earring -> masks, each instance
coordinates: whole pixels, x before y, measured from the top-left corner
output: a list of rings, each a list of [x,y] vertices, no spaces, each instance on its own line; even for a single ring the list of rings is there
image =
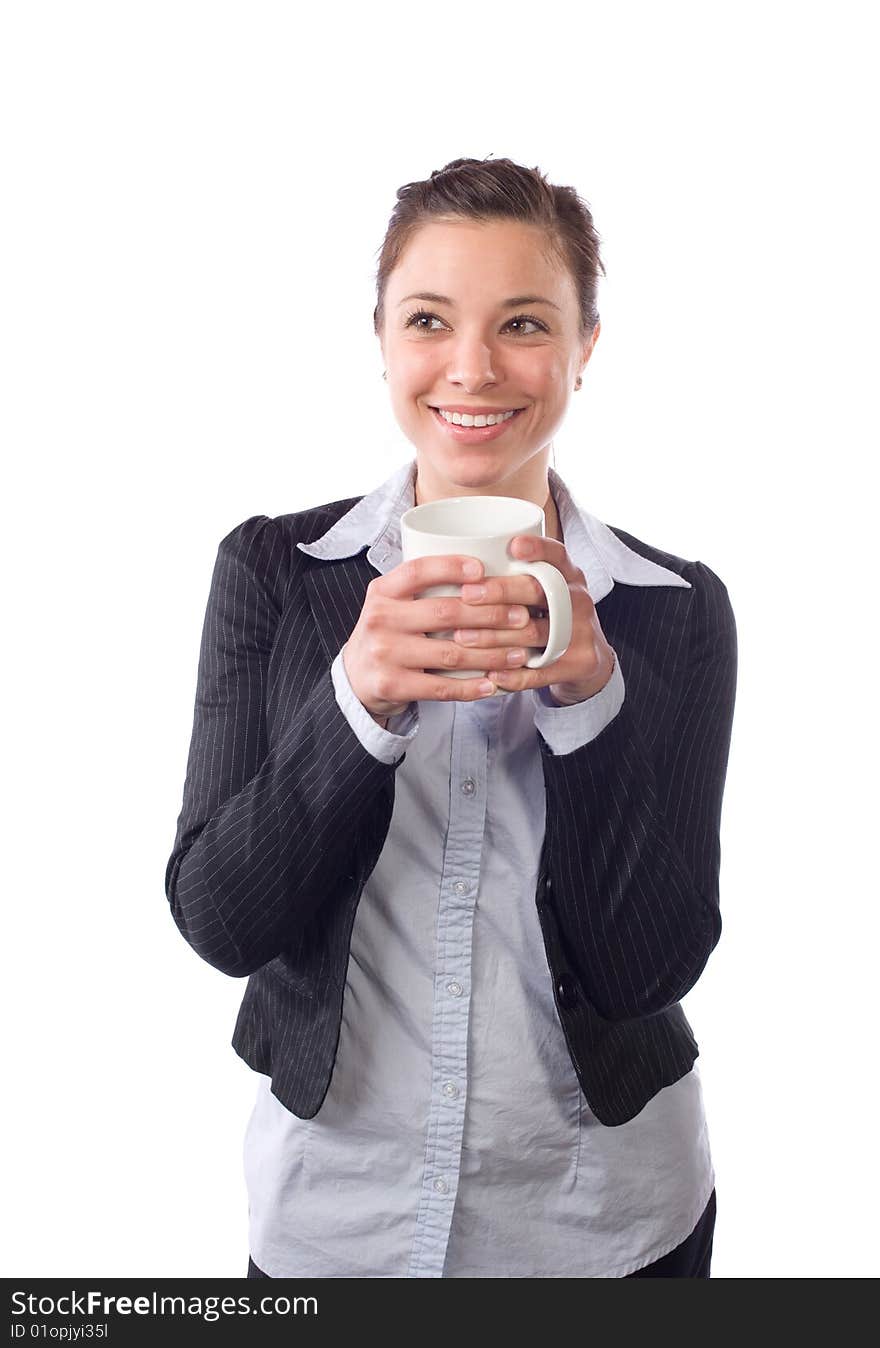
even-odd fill
[[[382,379],[387,379],[387,371],[383,371],[382,377],[384,378]]]
[[[580,375],[577,378],[575,386],[575,392],[581,389],[582,383],[582,379]]]

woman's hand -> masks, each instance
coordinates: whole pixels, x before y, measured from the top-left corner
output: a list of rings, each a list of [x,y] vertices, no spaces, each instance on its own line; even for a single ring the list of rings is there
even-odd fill
[[[457,596],[413,597],[433,585],[458,585],[484,575],[480,560],[459,555],[421,557],[402,563],[369,583],[359,620],[343,649],[343,663],[351,687],[363,706],[379,723],[404,710],[412,700],[474,700],[495,692],[494,684],[485,685],[485,678],[449,678],[424,672],[426,668],[481,669],[484,665],[453,640],[429,638],[426,632],[451,630],[473,617],[473,609]],[[508,605],[482,605],[478,620],[483,626],[508,624]],[[464,567],[469,563],[477,569],[469,576]],[[523,627],[528,617],[527,609],[521,609]],[[492,645],[492,657],[498,659],[498,645]]]
[[[492,631],[493,646],[488,646],[482,615],[513,603],[539,607],[546,614],[546,597],[539,581],[531,575],[494,576],[462,586],[462,601],[473,610],[474,620],[462,622],[454,637],[467,653],[468,666],[487,669],[487,677],[506,692],[548,686],[552,697],[564,706],[591,697],[606,685],[613,671],[616,653],[606,640],[582,571],[574,565],[561,541],[533,535],[519,535],[510,541],[510,554],[517,559],[548,562],[560,571],[568,583],[572,606],[572,639],[566,651],[555,661],[539,669],[506,665],[507,651],[514,646],[547,647],[549,618],[534,615],[524,628]]]

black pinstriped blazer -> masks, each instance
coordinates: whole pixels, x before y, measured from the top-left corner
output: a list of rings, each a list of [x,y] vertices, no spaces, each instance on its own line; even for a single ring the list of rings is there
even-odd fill
[[[397,763],[383,764],[362,746],[336,701],[329,667],[356,624],[374,570],[364,553],[332,561],[313,559],[294,546],[317,539],[361,498],[353,497],[289,515],[250,517],[231,531],[219,544],[202,634],[193,726],[182,805],[164,883],[174,921],[195,952],[223,973],[248,978],[231,1045],[254,1070],[271,1076],[271,1090],[294,1114],[307,1119],[319,1112],[329,1086],[338,1043],[351,935],[360,893],[382,850],[392,817]],[[613,528],[629,549],[686,578],[691,588],[615,585],[597,607],[603,629],[621,664],[627,689],[621,710],[596,738],[572,752],[555,756],[538,730],[546,794],[546,824],[535,899],[560,1021],[583,1093],[600,1123],[619,1126],[635,1116],[659,1090],[689,1072],[700,1050],[679,1001],[694,986],[719,938],[720,815],[732,727],[737,671],[737,631],[726,586],[703,562],[688,562]]]

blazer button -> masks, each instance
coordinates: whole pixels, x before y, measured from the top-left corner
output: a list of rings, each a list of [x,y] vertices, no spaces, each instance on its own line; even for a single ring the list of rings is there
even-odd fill
[[[569,1008],[575,1005],[577,1001],[577,994],[576,989],[573,983],[570,979],[564,977],[557,980],[556,987],[557,998],[559,1003],[565,1008]]]

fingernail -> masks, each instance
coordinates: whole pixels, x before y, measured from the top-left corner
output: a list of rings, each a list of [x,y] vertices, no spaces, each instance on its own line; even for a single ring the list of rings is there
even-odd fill
[[[476,560],[471,560],[463,563],[462,570],[464,575],[473,576],[480,576],[482,569],[482,564]]]
[[[526,608],[522,606],[513,606],[508,611],[508,620],[510,625],[517,625],[525,621],[528,616]]]
[[[461,587],[461,596],[464,601],[468,601],[481,599],[485,597],[486,589],[484,585],[466,584]]]
[[[525,649],[511,649],[506,656],[507,663],[512,664],[517,663],[525,658]]]

